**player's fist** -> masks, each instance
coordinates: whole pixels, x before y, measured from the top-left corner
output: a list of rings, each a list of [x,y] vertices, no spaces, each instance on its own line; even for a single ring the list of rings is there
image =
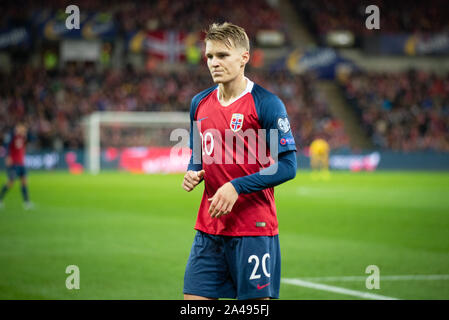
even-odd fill
[[[187,171],[184,177],[182,185],[183,189],[189,192],[193,190],[202,180],[204,178],[205,170],[196,171],[190,170],[188,171]]]
[[[227,182],[217,190],[213,197],[208,199],[211,203],[210,202],[209,213],[212,218],[217,218],[223,215],[230,213],[234,205],[238,198],[238,194],[231,182]]]

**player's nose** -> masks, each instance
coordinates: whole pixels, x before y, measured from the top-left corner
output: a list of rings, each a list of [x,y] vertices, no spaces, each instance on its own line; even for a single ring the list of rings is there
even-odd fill
[[[212,57],[212,59],[210,61],[210,66],[213,68],[219,67],[219,61],[216,57]]]

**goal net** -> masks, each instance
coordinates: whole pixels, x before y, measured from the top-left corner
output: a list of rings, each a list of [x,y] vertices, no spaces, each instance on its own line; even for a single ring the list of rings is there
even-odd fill
[[[189,120],[189,113],[183,112],[94,112],[83,119],[85,146],[85,165],[87,170],[95,175],[103,169],[117,169],[140,173],[161,173],[182,172],[186,169],[190,153],[188,146]]]

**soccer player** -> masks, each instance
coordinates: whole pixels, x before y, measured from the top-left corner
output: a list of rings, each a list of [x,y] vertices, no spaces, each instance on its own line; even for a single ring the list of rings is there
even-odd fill
[[[183,293],[185,299],[216,299],[220,298],[259,299],[279,298],[281,261],[276,210],[273,187],[295,177],[297,168],[295,143],[284,104],[278,97],[244,76],[245,66],[250,58],[248,37],[243,28],[229,23],[211,25],[205,36],[207,65],[215,85],[199,93],[192,99],[190,113],[191,126],[190,145],[193,153],[181,186],[190,193],[203,179],[205,186],[195,226],[196,232],[185,272]],[[273,161],[266,161],[255,151],[261,147]],[[257,137],[257,147],[250,140],[253,132],[262,132]],[[230,135],[232,139],[230,144],[222,137]],[[232,161],[219,161],[230,155]],[[243,154],[245,161],[237,159]],[[264,136],[262,129],[267,130]]]
[[[29,198],[28,192],[26,172],[24,161],[26,149],[27,137],[27,130],[24,124],[18,123],[15,127],[7,143],[6,167],[8,180],[3,186],[0,191],[0,207],[3,207],[3,199],[8,190],[11,189],[17,176],[20,178],[21,184],[21,192],[23,197],[25,209],[32,209],[32,204]]]
[[[329,155],[330,149],[329,145],[325,140],[321,138],[317,138],[311,143],[310,148],[310,158],[312,171],[312,175],[313,179],[322,177],[321,178],[325,180],[330,179],[329,166]]]

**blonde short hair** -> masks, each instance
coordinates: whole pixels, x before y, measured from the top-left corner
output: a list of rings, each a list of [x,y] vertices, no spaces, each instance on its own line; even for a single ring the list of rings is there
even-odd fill
[[[241,47],[248,51],[250,50],[249,38],[243,28],[228,22],[225,22],[221,24],[217,23],[213,23],[206,32],[205,42],[210,40],[213,41],[218,41],[223,43],[229,47]]]

